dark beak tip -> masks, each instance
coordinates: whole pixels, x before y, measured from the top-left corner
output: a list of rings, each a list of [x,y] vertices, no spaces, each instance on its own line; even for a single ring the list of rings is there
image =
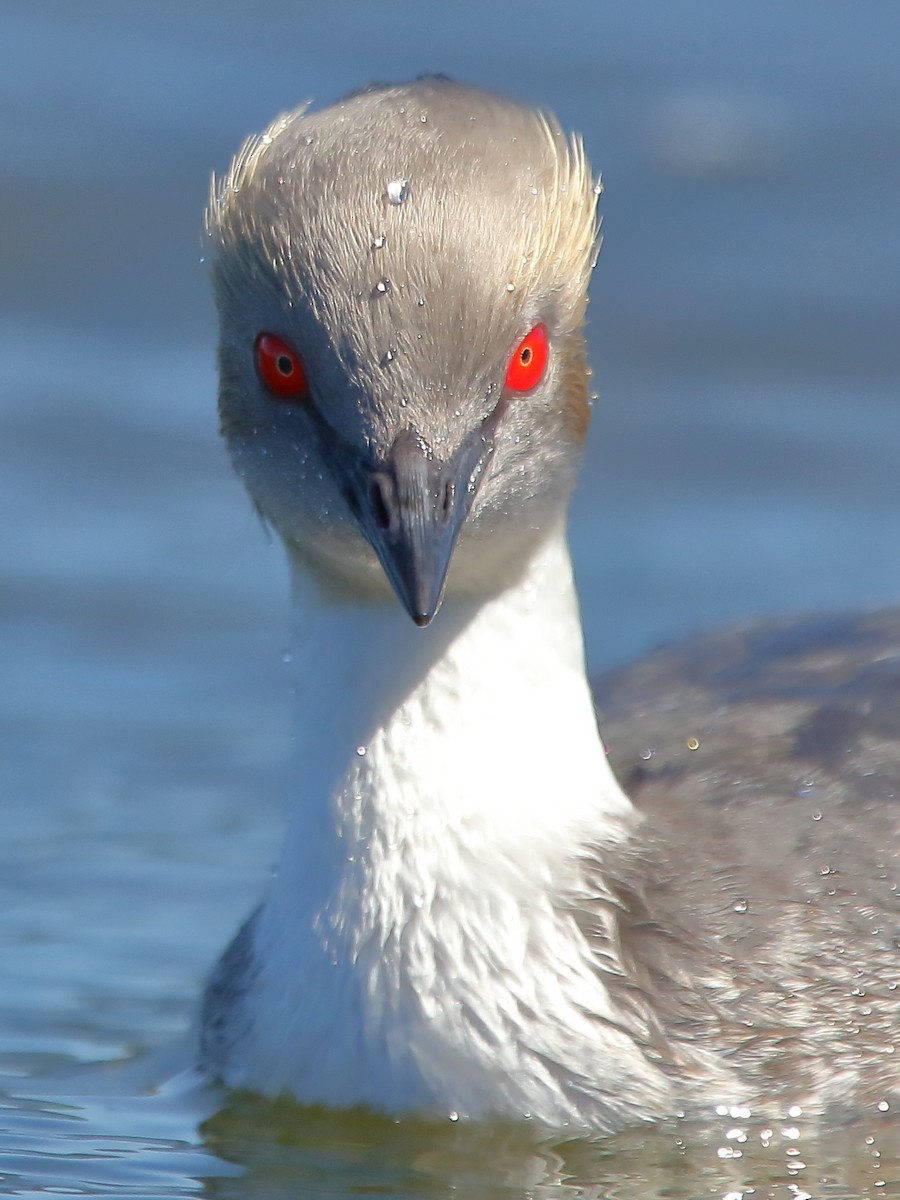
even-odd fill
[[[424,628],[430,625],[441,609],[444,597],[444,583],[446,568],[449,564],[445,564],[440,576],[440,587],[435,586],[437,580],[433,578],[428,581],[428,586],[421,586],[422,580],[404,578],[400,582],[394,581],[394,590],[403,607],[418,628]]]
[[[443,598],[443,593],[433,603],[423,602],[408,604],[403,604],[415,624],[421,629],[429,626],[440,610]]]

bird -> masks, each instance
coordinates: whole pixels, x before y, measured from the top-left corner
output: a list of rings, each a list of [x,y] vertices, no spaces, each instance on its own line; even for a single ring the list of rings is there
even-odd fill
[[[581,142],[548,113],[437,75],[398,85],[371,85],[319,111],[298,107],[246,141],[211,189],[205,227],[219,318],[219,414],[230,458],[257,511],[285,545],[292,585],[293,761],[283,842],[262,900],[225,950],[204,991],[196,1035],[199,1066],[227,1086],[312,1104],[471,1119],[499,1116],[609,1132],[677,1115],[718,1111],[834,1113],[900,1103],[898,1024],[900,766],[891,760],[870,692],[848,699],[852,680],[879,678],[882,713],[900,676],[900,622],[893,623],[870,670],[864,629],[842,626],[856,673],[829,657],[827,627],[784,623],[763,636],[747,629],[673,657],[656,656],[608,684],[606,739],[598,727],[566,534],[568,510],[592,410],[585,333],[588,284],[599,246],[598,186]],[[775,680],[767,695],[751,664],[764,661]]]

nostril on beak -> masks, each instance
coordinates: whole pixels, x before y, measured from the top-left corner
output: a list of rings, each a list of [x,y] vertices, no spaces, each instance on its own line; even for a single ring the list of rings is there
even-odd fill
[[[393,494],[394,490],[392,482],[387,475],[381,474],[374,477],[370,486],[370,494],[373,513],[376,525],[382,532],[390,529],[392,524]]]
[[[455,493],[455,484],[453,480],[447,480],[444,484],[441,495],[441,514],[444,521],[448,520],[453,510]]]

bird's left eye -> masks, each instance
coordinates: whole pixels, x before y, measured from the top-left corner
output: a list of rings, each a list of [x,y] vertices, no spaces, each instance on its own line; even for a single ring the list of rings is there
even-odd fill
[[[533,328],[519,344],[514,351],[508,366],[505,383],[507,389],[514,392],[527,392],[533,390],[543,378],[546,368],[549,355],[549,342],[546,328],[542,323]]]
[[[264,333],[257,338],[255,345],[256,366],[262,382],[274,398],[289,403],[302,401],[308,396],[309,390],[307,378],[301,359],[289,344],[274,334]]]

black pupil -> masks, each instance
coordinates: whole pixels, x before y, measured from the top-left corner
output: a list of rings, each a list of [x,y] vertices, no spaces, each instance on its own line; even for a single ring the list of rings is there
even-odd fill
[[[532,351],[530,347],[524,347],[521,352],[520,356],[520,360],[523,366],[527,366],[530,362],[532,357]]]
[[[289,356],[284,353],[278,356],[276,365],[279,372],[286,377],[290,377],[293,373],[293,365]]]

